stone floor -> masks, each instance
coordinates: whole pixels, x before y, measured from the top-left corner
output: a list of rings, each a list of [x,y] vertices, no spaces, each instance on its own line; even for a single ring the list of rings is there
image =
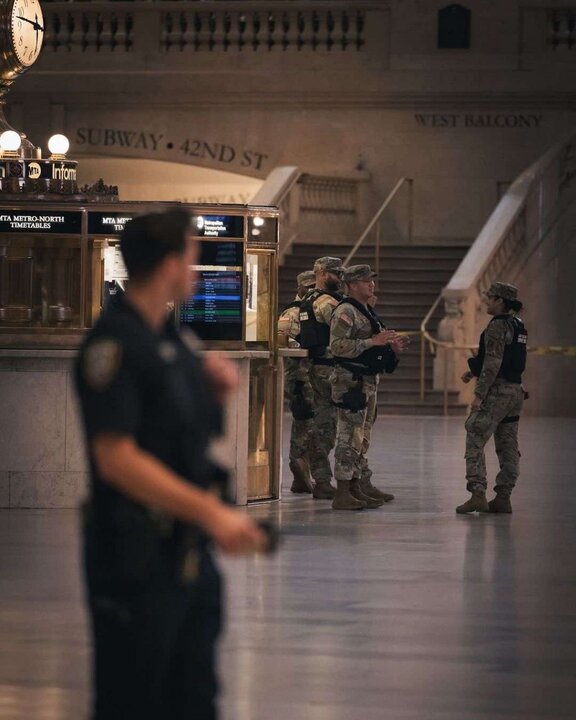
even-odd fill
[[[498,720],[503,717],[523,720],[576,718],[576,490],[576,420],[526,418],[521,425],[522,476],[514,498],[514,516],[455,516],[453,507],[464,499],[462,419],[384,418],[378,422],[371,458],[378,484],[396,493],[397,501],[379,510],[356,513],[333,513],[328,503],[287,495],[281,504],[253,506],[246,511],[255,517],[275,519],[285,538],[276,557],[223,561],[228,577],[229,619],[220,657],[224,686],[222,720]],[[88,700],[88,649],[78,576],[77,517],[73,511],[15,511],[0,511],[0,717],[4,720],[83,720]]]

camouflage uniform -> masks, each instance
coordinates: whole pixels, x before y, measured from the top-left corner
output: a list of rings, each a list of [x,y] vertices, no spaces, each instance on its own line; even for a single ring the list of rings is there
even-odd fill
[[[519,417],[522,411],[524,399],[524,392],[522,386],[498,377],[506,343],[510,344],[514,332],[507,320],[494,320],[489,325],[485,333],[486,351],[482,371],[475,388],[475,395],[482,399],[482,405],[478,410],[472,411],[466,421],[466,471],[467,489],[474,494],[486,491],[487,485],[484,447],[493,434],[501,471],[497,474],[495,490],[498,494],[511,495],[519,473],[518,420],[511,422],[501,422],[510,417]]]
[[[330,453],[334,447],[336,436],[336,409],[332,402],[331,376],[333,368],[332,355],[327,347],[323,357],[311,363],[309,378],[314,396],[314,418],[309,448],[309,461],[311,474],[318,486],[328,487],[332,478],[332,472],[329,459]],[[332,313],[340,301],[331,294],[321,294],[313,301],[313,308],[316,319],[330,328]],[[339,273],[343,271],[341,260],[337,258],[326,257],[318,259],[313,266],[315,270],[325,269]],[[319,488],[315,495],[324,498],[324,494]],[[332,487],[329,496],[333,498],[334,491]]]
[[[290,438],[289,455],[290,468],[295,476],[295,482],[291,488],[293,492],[311,492],[309,481],[308,456],[310,440],[313,423],[312,419],[297,419],[293,417],[292,421]],[[306,358],[286,358],[284,365],[284,396],[286,401],[290,403],[295,395],[296,383],[301,383],[302,394],[313,408],[314,397],[309,377],[310,361]],[[284,310],[280,315],[278,321],[278,335],[288,335],[291,344],[297,346],[296,339],[300,331],[299,312],[299,307],[295,305]],[[315,274],[311,271],[306,271],[297,276],[298,287],[304,286],[311,287],[315,281]],[[294,301],[299,301],[303,298],[297,294]],[[301,478],[299,484],[297,475]]]
[[[341,303],[332,314],[330,350],[335,357],[351,359],[344,368],[340,363],[335,366],[331,377],[333,402],[338,406],[342,404],[345,393],[362,383],[362,391],[366,397],[366,408],[355,411],[341,407],[337,408],[337,432],[335,454],[335,477],[340,492],[341,486],[350,486],[352,495],[369,507],[377,507],[394,498],[391,494],[382,493],[370,483],[372,473],[366,457],[370,444],[371,434],[377,413],[377,392],[379,381],[379,374],[354,374],[354,359],[373,346],[372,337],[374,333],[371,323],[357,308],[348,303]],[[346,281],[373,277],[368,265],[357,265],[347,269],[344,276]]]
[[[482,402],[480,408],[472,411],[466,421],[466,473],[467,489],[473,494],[471,500],[458,508],[458,512],[468,512],[472,509],[510,512],[509,499],[519,474],[518,422],[524,404],[524,391],[521,383],[510,381],[500,375],[506,346],[510,346],[514,338],[513,313],[506,317],[498,317],[491,320],[484,333],[484,355],[481,371],[476,383],[475,394]],[[500,468],[494,488],[498,497],[489,504],[485,500],[487,485],[484,449],[486,444],[493,434]],[[513,286],[502,283],[494,283],[488,292],[489,296],[515,300],[518,292]],[[506,499],[508,509],[500,509],[492,507],[498,498]],[[478,507],[468,508],[476,502]]]

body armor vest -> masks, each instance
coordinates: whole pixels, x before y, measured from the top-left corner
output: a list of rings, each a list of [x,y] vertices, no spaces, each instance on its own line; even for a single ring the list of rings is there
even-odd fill
[[[383,372],[390,374],[396,369],[399,361],[395,353],[389,345],[383,346],[374,346],[364,351],[356,358],[346,358],[338,357],[334,358],[337,364],[355,373],[364,374],[377,374]],[[347,303],[353,305],[370,323],[373,336],[378,334],[385,328],[372,308],[365,306],[353,298],[348,297],[341,301],[340,305]]]
[[[513,338],[511,343],[505,345],[504,353],[501,366],[497,377],[501,377],[512,383],[520,384],[522,380],[522,374],[526,368],[527,346],[527,331],[521,319],[511,315],[496,315],[490,322],[497,320],[505,320],[512,324]],[[483,366],[485,354],[485,331],[481,334],[478,355],[468,360],[469,369],[475,377],[479,377]]]

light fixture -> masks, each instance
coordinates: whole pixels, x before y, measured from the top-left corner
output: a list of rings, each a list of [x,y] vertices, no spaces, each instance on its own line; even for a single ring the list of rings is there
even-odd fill
[[[264,218],[257,216],[258,217],[254,217],[252,221],[254,226],[259,227],[263,226],[265,223],[265,222]]]
[[[68,138],[61,134],[55,134],[48,140],[48,147],[51,154],[51,159],[61,160],[65,159],[66,153],[68,152],[70,145]]]
[[[0,136],[0,149],[4,157],[11,157],[15,158],[19,157],[18,151],[21,145],[22,140],[20,134],[13,130],[6,130]]]
[[[252,236],[259,236],[261,233],[260,229],[256,228],[253,228],[251,232]]]

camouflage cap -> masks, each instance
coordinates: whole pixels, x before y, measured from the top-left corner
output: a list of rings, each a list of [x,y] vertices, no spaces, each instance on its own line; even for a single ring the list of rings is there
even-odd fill
[[[515,300],[518,296],[518,289],[514,286],[510,284],[499,282],[494,282],[484,294],[490,297],[497,297],[509,300]]]
[[[354,265],[347,268],[344,273],[344,281],[348,283],[359,280],[368,280],[376,277],[376,273],[372,271],[371,267],[366,264],[360,264],[358,265]]]
[[[331,272],[337,274],[342,274],[344,270],[341,259],[334,257],[326,256],[317,259],[314,263],[313,270],[315,272],[326,271]]]
[[[310,287],[314,286],[316,281],[315,274],[313,271],[305,271],[298,274],[296,279],[298,287],[302,286],[306,287]]]

